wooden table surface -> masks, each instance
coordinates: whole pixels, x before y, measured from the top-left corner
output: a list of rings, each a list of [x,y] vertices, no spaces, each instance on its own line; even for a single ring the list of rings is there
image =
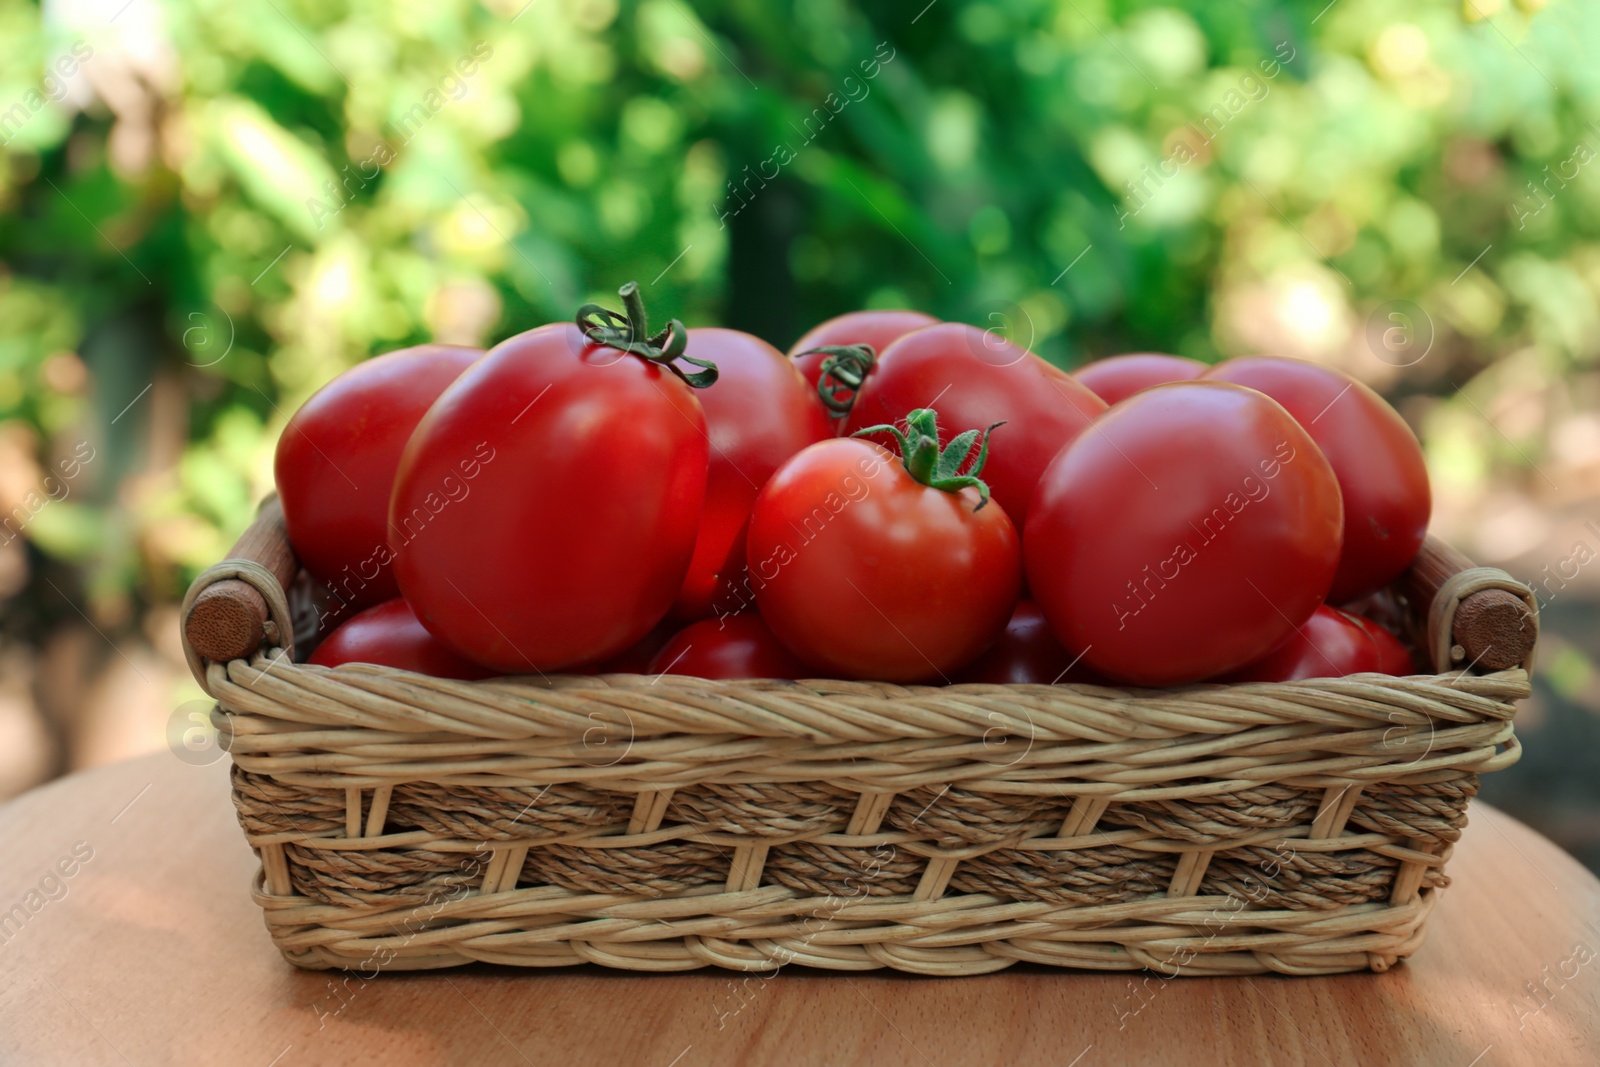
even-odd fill
[[[688,1067],[710,1064],[1050,1064],[1095,1067],[1112,1064],[1434,1065],[1453,1066],[1600,1064],[1600,883],[1557,848],[1508,817],[1480,804],[1448,870],[1455,880],[1432,914],[1427,942],[1411,961],[1383,975],[1162,979],[1156,976],[1060,972],[1024,964],[991,976],[944,980],[882,972],[841,975],[790,968],[770,980],[715,970],[650,977],[585,967],[536,972],[490,966],[363,979],[293,969],[274,950],[247,889],[256,868],[227,800],[226,760],[198,768],[164,754],[66,778],[0,808],[0,1064],[99,1065],[213,1064],[282,1067],[310,1064],[613,1064]]]

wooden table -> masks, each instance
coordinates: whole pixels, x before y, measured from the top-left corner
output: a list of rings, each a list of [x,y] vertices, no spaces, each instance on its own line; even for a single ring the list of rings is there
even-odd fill
[[[931,979],[879,971],[845,976],[790,968],[771,980],[719,971],[646,977],[588,967],[537,972],[487,966],[365,980],[333,972],[298,972],[274,951],[247,888],[257,866],[232,816],[223,762],[196,768],[164,754],[66,778],[0,808],[0,1064],[212,1064],[284,1067],[306,1064],[635,1064],[676,1067],[710,1064],[1051,1064],[1091,1067],[1112,1064],[1432,1065],[1474,1067],[1600,1063],[1600,883],[1554,846],[1508,817],[1480,804],[1448,870],[1455,880],[1432,915],[1428,942],[1411,962],[1383,975],[1162,980],[1156,976],[1056,972],[1026,965],[971,979]]]

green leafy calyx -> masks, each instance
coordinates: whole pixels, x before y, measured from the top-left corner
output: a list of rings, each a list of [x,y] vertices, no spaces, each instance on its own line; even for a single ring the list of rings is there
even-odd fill
[[[996,422],[982,431],[969,430],[957,435],[941,450],[936,410],[929,408],[913,410],[906,418],[906,431],[888,423],[861,429],[851,436],[860,437],[883,433],[891,434],[898,444],[904,466],[917,482],[952,494],[970,486],[979,490],[980,502],[974,510],[982,509],[990,500],[990,489],[980,476],[987,462],[990,435],[1005,422]]]

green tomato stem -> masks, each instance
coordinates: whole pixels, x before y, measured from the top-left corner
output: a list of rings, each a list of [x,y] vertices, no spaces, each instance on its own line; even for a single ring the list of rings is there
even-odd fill
[[[664,366],[692,388],[707,388],[716,382],[718,374],[715,364],[686,355],[687,331],[679,319],[670,320],[666,328],[652,336],[648,329],[648,321],[637,283],[630,280],[618,290],[624,306],[623,314],[591,302],[580,307],[574,318],[578,327],[590,341],[636,355],[650,362]],[[703,369],[697,372],[688,372],[678,365],[680,361]]]
[[[985,506],[990,500],[990,488],[980,477],[988,459],[990,436],[1004,421],[994,423],[982,431],[968,430],[953,439],[941,450],[936,410],[928,408],[911,411],[906,418],[906,432],[891,424],[880,424],[857,431],[851,436],[858,437],[886,433],[895,438],[905,468],[914,480],[929,487],[953,493],[969,487],[978,489],[980,500],[975,511]],[[972,451],[977,446],[975,459]]]
[[[875,365],[877,356],[873,346],[865,344],[822,346],[807,350],[799,355],[822,354],[826,356],[822,364],[817,389],[820,399],[834,417],[841,418],[848,414],[853,405],[855,395],[861,387],[867,373]]]

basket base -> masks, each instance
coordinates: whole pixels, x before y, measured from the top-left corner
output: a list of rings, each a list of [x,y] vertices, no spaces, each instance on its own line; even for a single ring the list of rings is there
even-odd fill
[[[930,976],[959,977],[997,972],[1021,963],[1094,971],[1150,971],[1165,978],[1262,974],[1319,975],[1386,970],[1418,949],[1439,891],[1423,888],[1408,905],[1364,904],[1316,912],[1240,908],[1232,898],[1159,898],[1094,908],[1011,902],[984,895],[957,895],[929,901],[896,896],[838,907],[825,921],[814,918],[825,902],[775,885],[736,893],[709,891],[660,901],[630,902],[546,886],[485,895],[473,892],[420,908],[333,909],[313,901],[267,893],[265,869],[255,879],[254,896],[265,911],[269,932],[287,961],[304,970],[347,970],[371,977],[381,972],[443,969],[477,963],[544,968],[595,965],[626,971],[675,972],[708,968],[771,974],[788,965],[831,971],[891,970]]]

